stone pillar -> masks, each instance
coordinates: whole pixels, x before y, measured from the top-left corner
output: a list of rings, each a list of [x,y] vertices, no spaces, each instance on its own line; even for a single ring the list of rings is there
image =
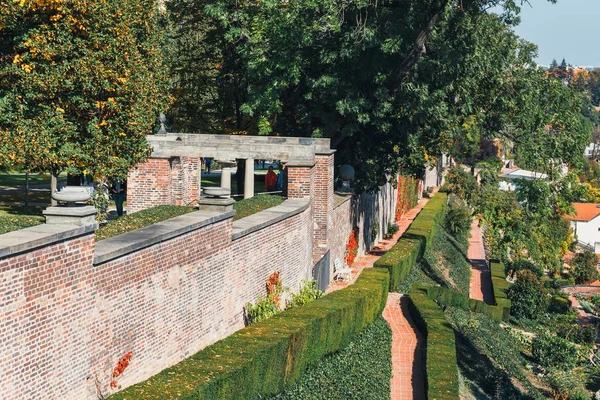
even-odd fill
[[[97,211],[95,207],[91,206],[51,206],[42,211],[46,219],[46,223],[51,225],[60,224],[83,226],[93,226],[98,227],[95,219],[95,215]]]
[[[231,167],[223,167],[222,169],[220,186],[224,188],[231,189]]]
[[[245,160],[245,168],[244,191],[244,199],[250,198],[254,196],[254,159],[249,158]]]

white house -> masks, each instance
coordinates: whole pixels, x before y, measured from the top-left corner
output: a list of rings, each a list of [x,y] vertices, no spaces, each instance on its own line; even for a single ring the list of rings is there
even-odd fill
[[[517,187],[517,182],[514,181],[520,179],[529,180],[546,179],[547,175],[543,173],[525,170],[518,168],[514,169],[502,169],[502,175],[500,175],[501,180],[498,182],[500,190],[507,191],[514,191]]]
[[[600,204],[596,203],[573,203],[576,215],[565,216],[570,220],[571,226],[578,243],[583,246],[595,250],[597,244],[600,251]]]

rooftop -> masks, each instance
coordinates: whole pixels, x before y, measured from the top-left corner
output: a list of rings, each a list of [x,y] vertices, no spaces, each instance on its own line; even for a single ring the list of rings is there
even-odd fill
[[[572,203],[575,209],[575,215],[567,215],[566,218],[570,220],[576,221],[587,222],[597,217],[600,213],[600,204],[596,203]]]

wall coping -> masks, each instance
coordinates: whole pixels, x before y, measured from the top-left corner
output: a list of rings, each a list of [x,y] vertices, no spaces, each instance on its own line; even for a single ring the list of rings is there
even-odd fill
[[[10,232],[0,235],[0,259],[10,256],[12,256],[63,241],[88,234],[92,234],[98,227],[98,223],[82,226],[67,224],[43,224]]]
[[[298,214],[308,209],[311,201],[294,199],[292,200],[287,199],[282,204],[257,213],[233,222],[233,231],[232,240],[236,240],[252,233],[263,229],[269,226],[282,221]]]
[[[199,229],[206,226],[231,218],[236,213],[232,211],[224,213],[216,211],[198,211],[179,216],[142,228],[116,236],[97,242],[95,246],[94,265],[102,264],[134,252]]]
[[[339,207],[348,201],[352,199],[353,195],[353,193],[349,193],[335,192],[334,195],[334,209],[338,208]]]

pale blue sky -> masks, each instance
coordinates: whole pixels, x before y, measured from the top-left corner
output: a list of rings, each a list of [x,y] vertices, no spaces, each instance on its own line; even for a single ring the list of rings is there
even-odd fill
[[[554,57],[559,64],[564,57],[571,65],[600,67],[600,0],[558,0],[557,4],[552,4],[546,0],[530,0],[531,7],[525,3],[522,8],[521,23],[515,30],[518,35],[525,39],[538,45],[539,56],[537,60],[539,64],[548,65]]]

